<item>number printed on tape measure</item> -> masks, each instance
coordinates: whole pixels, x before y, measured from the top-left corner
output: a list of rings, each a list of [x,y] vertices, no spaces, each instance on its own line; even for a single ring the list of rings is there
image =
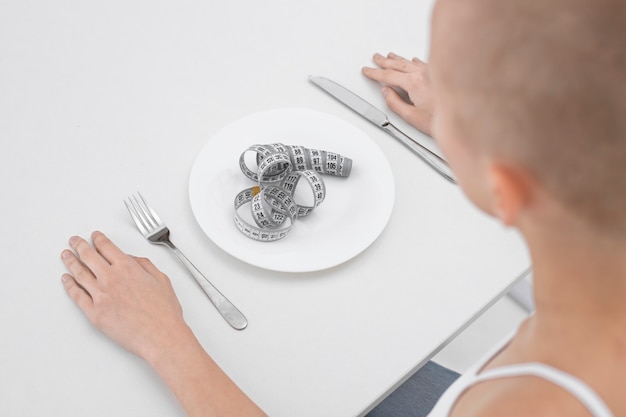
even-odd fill
[[[240,155],[239,166],[244,175],[258,184],[241,191],[236,195],[234,202],[235,213],[234,220],[236,226],[245,236],[258,241],[269,242],[279,240],[287,236],[298,218],[307,216],[326,199],[326,186],[320,174],[349,177],[352,167],[352,160],[339,154],[322,150],[311,149],[300,146],[285,145],[281,143],[264,145],[256,144],[249,147]],[[305,182],[310,190],[313,203],[309,205],[299,204],[295,201],[295,190]],[[240,208],[249,202],[253,224],[245,220],[240,212]],[[246,155],[250,152],[256,153],[256,167],[249,167],[246,161]]]

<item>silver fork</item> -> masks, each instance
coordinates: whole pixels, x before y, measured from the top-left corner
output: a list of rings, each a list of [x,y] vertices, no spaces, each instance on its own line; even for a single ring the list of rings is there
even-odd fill
[[[168,228],[162,221],[156,213],[145,201],[138,191],[136,195],[131,195],[124,203],[137,227],[146,239],[151,243],[164,245],[171,249],[188,270],[207,295],[218,311],[233,328],[241,330],[247,327],[247,320],[243,314],[225,297],[208,280],[170,240],[170,232]]]

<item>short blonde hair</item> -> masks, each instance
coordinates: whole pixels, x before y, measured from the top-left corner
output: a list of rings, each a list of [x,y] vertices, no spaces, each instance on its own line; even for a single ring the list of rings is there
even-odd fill
[[[626,0],[490,0],[460,1],[453,2],[455,7],[472,7],[474,37],[460,42],[477,42],[464,56],[471,61],[468,74],[456,77],[474,103],[468,110],[467,123],[480,122],[474,131],[477,137],[493,150],[524,165],[562,202],[595,225],[626,230]]]

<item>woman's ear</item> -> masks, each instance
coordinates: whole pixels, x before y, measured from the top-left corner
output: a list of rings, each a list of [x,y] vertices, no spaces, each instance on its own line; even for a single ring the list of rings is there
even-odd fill
[[[521,168],[509,165],[499,164],[493,164],[489,170],[489,178],[491,190],[492,212],[505,226],[513,226],[517,224],[519,216],[530,200],[532,192],[532,183],[530,175]]]

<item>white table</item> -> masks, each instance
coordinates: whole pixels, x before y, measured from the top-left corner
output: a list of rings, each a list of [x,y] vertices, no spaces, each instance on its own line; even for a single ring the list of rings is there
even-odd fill
[[[59,278],[64,270],[59,255],[69,236],[103,229],[127,252],[149,257],[171,277],[187,319],[205,348],[235,381],[272,417],[360,416],[418,368],[512,285],[530,261],[519,237],[473,209],[455,186],[447,184],[400,144],[308,83],[308,74],[325,74],[384,108],[377,86],[360,76],[360,66],[368,64],[374,51],[427,56],[428,22],[432,1],[338,1],[292,2],[284,0],[226,2],[113,0],[105,2],[7,0],[0,2],[0,174],[2,201],[2,261],[0,265],[1,387],[0,416],[162,416],[183,415],[174,398],[144,362],[113,344],[91,327],[63,291]],[[396,202],[390,222],[378,240],[356,258],[329,270],[302,274],[275,273],[244,264],[222,251],[199,229],[190,209],[187,187],[192,162],[207,140],[223,126],[250,113],[280,107],[302,107],[324,111],[342,118],[365,131],[379,145],[391,163],[396,183]],[[162,247],[149,246],[133,226],[121,201],[139,188],[173,230],[176,243],[247,316],[251,325],[242,332],[234,331],[219,316],[176,259]],[[426,139],[399,122],[412,136]]]

